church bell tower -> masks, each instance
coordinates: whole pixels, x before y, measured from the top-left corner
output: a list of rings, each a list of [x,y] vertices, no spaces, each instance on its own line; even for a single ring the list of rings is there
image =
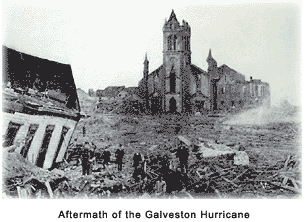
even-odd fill
[[[163,29],[163,74],[162,79],[164,92],[163,93],[163,104],[165,112],[184,112],[183,99],[186,99],[184,94],[188,91],[183,89],[187,88],[187,79],[185,75],[185,70],[189,67],[191,63],[191,59],[190,42],[191,31],[190,27],[186,21],[182,20],[182,25],[179,23],[173,10],[172,11],[168,21],[166,19]]]

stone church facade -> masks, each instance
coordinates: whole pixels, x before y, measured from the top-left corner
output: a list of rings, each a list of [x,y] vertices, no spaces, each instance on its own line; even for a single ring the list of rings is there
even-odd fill
[[[269,84],[259,80],[255,80],[250,77],[250,81],[245,81],[245,76],[232,69],[225,64],[219,67],[210,50],[207,60],[209,70],[205,71],[191,63],[191,49],[190,45],[191,29],[188,23],[184,19],[180,25],[173,10],[169,19],[165,23],[163,27],[163,64],[151,73],[149,73],[149,62],[146,55],[144,63],[143,77],[138,86],[138,94],[145,102],[146,108],[154,113],[177,113],[214,112],[224,110],[230,110],[235,108],[250,107],[263,104],[270,105],[270,93]]]

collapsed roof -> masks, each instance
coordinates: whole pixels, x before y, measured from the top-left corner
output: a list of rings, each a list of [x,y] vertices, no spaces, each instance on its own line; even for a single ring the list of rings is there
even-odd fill
[[[3,84],[7,85],[9,83],[12,88],[27,92],[30,88],[39,93],[48,93],[49,97],[62,103],[66,108],[75,110],[80,112],[80,108],[74,80],[72,73],[71,66],[68,64],[64,64],[40,58],[20,52],[10,48],[3,46]]]

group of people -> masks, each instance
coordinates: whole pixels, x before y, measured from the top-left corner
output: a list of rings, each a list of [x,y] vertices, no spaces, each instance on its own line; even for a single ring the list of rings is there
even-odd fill
[[[88,142],[85,142],[82,150],[81,157],[82,171],[83,175],[90,175],[92,172],[92,167],[94,162],[100,160],[104,161],[102,163],[104,168],[111,163],[111,152],[107,150],[105,150],[102,154],[96,155],[95,150],[96,146]],[[122,171],[124,152],[124,151],[121,144],[120,143],[120,148],[116,150],[115,155],[116,159],[115,162],[117,165],[118,171]]]
[[[87,175],[91,174],[92,166],[95,160],[97,162],[101,160],[104,168],[110,163],[112,162],[117,164],[117,168],[119,172],[123,170],[123,160],[125,153],[121,143],[120,146],[115,152],[116,161],[111,161],[111,151],[106,150],[100,155],[96,159],[95,155],[95,151],[90,143],[86,142],[83,147],[82,157],[82,161],[83,175]],[[155,189],[156,189],[163,193],[166,192],[166,182],[171,185],[177,182],[175,180],[173,177],[175,177],[176,173],[180,174],[179,178],[187,176],[188,170],[189,148],[184,144],[179,144],[178,148],[175,151],[175,155],[179,161],[179,165],[175,171],[166,168],[162,173],[158,178],[156,182]],[[147,156],[138,152],[133,155],[133,166],[134,170],[132,176],[137,183],[143,181],[142,184],[146,184],[147,176],[147,165],[149,160]],[[168,171],[173,179],[165,177],[166,181],[164,179],[165,176],[169,177]]]

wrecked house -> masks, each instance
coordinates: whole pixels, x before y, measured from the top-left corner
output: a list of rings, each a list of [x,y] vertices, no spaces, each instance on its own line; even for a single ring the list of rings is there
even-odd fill
[[[3,45],[3,122],[2,126],[3,138],[3,147],[8,147],[17,144],[18,148],[14,151],[19,153],[30,162],[42,168],[47,169],[53,167],[55,163],[62,161],[75,128],[80,118],[80,108],[75,85],[70,65],[47,60],[17,51]]]

